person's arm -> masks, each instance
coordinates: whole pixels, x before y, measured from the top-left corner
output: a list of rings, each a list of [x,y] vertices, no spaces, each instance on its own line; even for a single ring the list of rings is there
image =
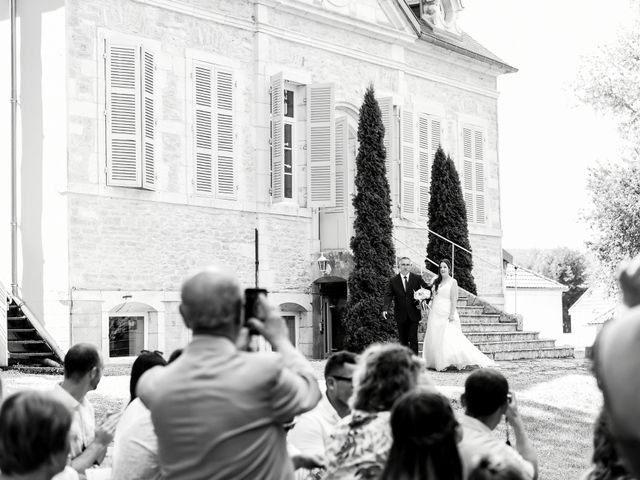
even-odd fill
[[[163,366],[156,366],[146,371],[140,378],[136,387],[136,394],[144,405],[150,410],[151,410],[157,398],[158,386],[165,371]]]
[[[449,321],[454,321],[456,309],[457,309],[458,291],[458,287],[456,279],[452,279],[452,284],[450,294],[451,303],[451,307],[449,317]]]
[[[383,310],[382,314],[385,319],[387,318],[388,310],[390,306],[391,302],[393,298],[393,291],[391,281],[390,279],[387,283],[387,288],[384,296],[383,305]]]
[[[249,319],[250,324],[270,343],[274,350],[280,354],[281,362],[281,368],[271,391],[271,396],[273,400],[273,409],[276,420],[283,422],[290,420],[297,415],[310,410],[317,405],[321,397],[321,393],[313,369],[308,361],[290,342],[285,321],[281,317],[277,307],[269,303],[265,296],[261,294],[258,301],[262,311],[259,316],[265,320]]]
[[[511,402],[507,408],[505,415],[508,423],[513,429],[516,439],[516,444],[515,448],[522,458],[533,466],[533,480],[537,478],[538,472],[537,455],[524,429],[524,425],[517,409],[515,395],[511,392]]]
[[[101,426],[96,429],[94,441],[78,456],[71,460],[71,466],[76,472],[83,474],[85,470],[102,461],[105,457],[107,448],[113,439],[115,429],[120,417],[119,415],[112,415],[105,420]]]

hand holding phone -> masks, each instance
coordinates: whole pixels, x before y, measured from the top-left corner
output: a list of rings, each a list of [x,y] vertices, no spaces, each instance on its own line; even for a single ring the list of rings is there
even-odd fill
[[[254,305],[251,311],[254,315],[245,318],[249,328],[253,328],[257,333],[261,335],[277,350],[282,342],[289,342],[288,330],[284,319],[280,316],[280,312],[278,307],[270,302],[264,294],[259,292],[254,302]]]

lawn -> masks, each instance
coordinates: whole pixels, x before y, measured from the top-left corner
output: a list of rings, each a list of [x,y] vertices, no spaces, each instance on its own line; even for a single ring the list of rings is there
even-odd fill
[[[589,466],[592,449],[592,426],[600,406],[602,398],[590,373],[588,361],[582,359],[549,359],[506,362],[500,362],[498,367],[508,378],[511,388],[515,392],[526,429],[537,451],[540,465],[540,480],[578,479]],[[95,407],[97,418],[102,419],[108,411],[118,410],[128,399],[128,384],[127,369],[120,367],[107,367],[106,374],[95,392],[88,394]],[[28,373],[14,370],[6,370],[1,373],[6,395],[25,388],[49,389],[60,380],[60,376],[37,372]],[[428,372],[432,380],[453,402],[454,408],[460,409],[459,397],[469,372]],[[317,378],[322,381],[323,361],[312,361]],[[504,425],[495,431],[501,438],[505,438]]]

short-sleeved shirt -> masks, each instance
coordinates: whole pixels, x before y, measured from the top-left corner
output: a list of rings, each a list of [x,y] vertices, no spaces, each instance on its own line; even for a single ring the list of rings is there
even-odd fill
[[[508,445],[502,440],[497,438],[493,435],[492,430],[480,421],[467,415],[461,415],[460,420],[463,430],[463,436],[462,440],[458,445],[460,456],[463,464],[464,478],[466,479],[471,471],[478,463],[481,458],[486,456],[512,466],[522,473],[525,479],[529,480],[533,478],[535,471],[533,464],[524,459],[515,449]]]
[[[79,402],[58,383],[54,388],[54,396],[64,404],[69,409],[72,414],[72,422],[70,430],[70,457],[75,458],[81,454],[94,440],[95,436],[95,415],[93,407],[87,398],[83,398],[82,402]]]
[[[307,454],[316,454],[324,456],[330,439],[330,435],[340,420],[340,417],[324,393],[321,400],[314,409],[299,416],[293,428],[288,434],[288,442],[295,446],[300,451]]]

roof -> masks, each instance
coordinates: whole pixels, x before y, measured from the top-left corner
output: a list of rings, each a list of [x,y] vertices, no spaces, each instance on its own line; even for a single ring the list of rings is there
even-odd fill
[[[568,290],[568,287],[560,283],[529,270],[509,263],[505,270],[505,288],[521,288],[536,289],[559,290],[564,291]]]
[[[571,311],[581,307],[590,308],[588,304],[594,304],[601,308],[609,308],[618,304],[618,300],[607,291],[605,287],[599,284],[596,284],[588,287],[583,293],[569,308],[569,312],[571,315]]]

